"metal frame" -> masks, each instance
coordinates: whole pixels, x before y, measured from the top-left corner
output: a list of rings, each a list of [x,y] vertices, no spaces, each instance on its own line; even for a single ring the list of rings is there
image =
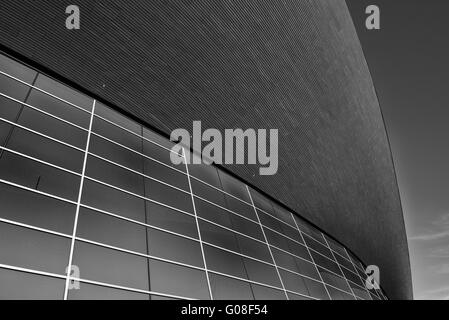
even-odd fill
[[[0,222],[12,224],[56,235],[71,238],[71,244],[68,267],[69,272],[72,265],[74,247],[75,241],[81,241],[116,250],[146,257],[205,271],[207,280],[210,297],[213,298],[209,277],[209,273],[218,274],[250,283],[282,290],[288,299],[288,292],[312,299],[316,298],[285,289],[279,270],[284,270],[323,284],[329,297],[326,285],[356,297],[351,287],[343,272],[343,278],[347,281],[352,293],[342,290],[331,285],[325,284],[310,252],[319,254],[337,264],[342,272],[342,266],[338,262],[334,253],[347,260],[357,269],[350,257],[346,258],[331,249],[324,236],[326,243],[332,254],[334,260],[328,258],[308,246],[304,239],[303,233],[298,226],[294,216],[290,213],[303,243],[289,237],[279,231],[263,225],[256,210],[258,210],[295,230],[295,228],[281,219],[255,206],[248,185],[244,184],[250,197],[251,204],[190,174],[186,159],[186,152],[183,147],[183,155],[185,163],[186,172],[166,164],[145,154],[143,150],[139,152],[93,131],[93,122],[96,117],[121,129],[170,152],[171,150],[160,144],[121,126],[95,113],[96,100],[93,100],[91,112],[85,109],[14,77],[0,70],[1,74],[28,86],[90,115],[89,129],[85,128],[4,94],[0,92],[1,96],[67,124],[87,132],[87,141],[85,150],[5,119],[0,118],[0,120],[9,124],[45,138],[64,145],[84,153],[82,172],[78,173],[8,148],[0,146],[1,150],[13,153],[17,155],[66,172],[80,177],[81,181],[77,201],[73,201],[54,195],[22,186],[13,182],[0,179],[0,182],[32,192],[76,205],[75,219],[72,236],[61,233],[16,222],[6,219],[0,218]],[[80,207],[94,210],[100,214],[104,214],[165,232],[191,240],[199,242],[205,268],[201,268],[178,262],[151,256],[77,237],[76,233]],[[85,179],[92,181],[139,198],[161,205],[194,218],[198,232],[199,239],[194,238],[181,234],[124,217],[114,213],[110,212],[81,203],[81,198]],[[88,156],[92,156],[111,164],[185,193],[191,196],[194,214],[131,192],[121,188],[90,177],[85,174]],[[120,164],[89,151],[90,138],[93,135],[167,167],[180,173],[186,175],[190,192]],[[203,243],[231,253],[273,266],[278,274],[282,288],[271,286],[267,284],[260,283],[207,269],[207,262],[204,254]],[[198,220],[202,220],[232,232],[267,245],[274,264],[206,242],[202,241]],[[262,231],[265,242],[201,217],[197,215],[195,204],[195,198],[200,199],[260,226]],[[194,194],[191,183],[191,178],[241,202],[252,207],[256,215],[258,222]],[[319,281],[310,277],[276,265],[272,252],[271,247],[275,248],[285,253],[313,264],[321,280]],[[269,244],[265,234],[264,228],[276,233],[306,248],[310,257],[311,261],[298,256],[285,250]],[[66,281],[64,293],[64,299],[68,299],[68,285],[70,280],[76,280],[113,287],[119,287],[129,291],[142,292],[142,290],[101,283],[91,280],[73,278],[68,271],[66,276],[52,275],[59,278],[63,277]],[[10,269],[44,275],[51,275],[42,271],[4,265],[0,264],[0,268]],[[146,293],[178,298],[187,298],[148,291],[143,291]],[[304,233],[308,237],[315,239],[310,235]],[[319,266],[329,272],[333,272]],[[358,273],[353,273],[360,277]],[[346,248],[342,247],[347,253]]]

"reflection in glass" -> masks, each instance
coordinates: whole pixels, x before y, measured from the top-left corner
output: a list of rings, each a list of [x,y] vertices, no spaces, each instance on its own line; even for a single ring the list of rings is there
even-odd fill
[[[70,247],[70,239],[5,223],[0,222],[0,264],[4,264],[59,274],[64,274],[68,262]]]
[[[230,278],[215,274],[210,275],[211,288],[213,296],[215,300],[254,300],[254,297],[252,293],[250,284],[249,283]]]
[[[50,277],[7,269],[0,268],[0,300],[59,300],[63,298],[65,281],[64,279]]]
[[[79,192],[80,176],[75,175],[15,154],[10,152],[5,151],[0,157],[0,178],[36,190],[52,194],[69,200],[76,201]]]
[[[93,99],[86,96],[77,91],[74,90],[55,80],[45,76],[40,73],[35,83],[35,86],[49,93],[54,95],[75,105],[87,111],[92,111]]]
[[[28,86],[8,77],[2,74],[0,74],[0,93],[4,94],[20,101],[24,101],[30,89]]]
[[[37,72],[18,62],[4,55],[0,54],[0,70],[6,73],[27,83],[31,84],[35,78],[37,74]]]
[[[144,290],[148,290],[148,270],[147,259],[143,257],[83,242],[76,241],[74,250],[73,265],[78,266],[82,278],[90,280],[94,280],[106,283]]]
[[[203,263],[200,245],[199,242],[187,239],[161,231],[152,229],[148,229],[148,239],[149,255],[187,264],[199,267],[203,267]]]
[[[286,298],[284,292],[279,290],[254,284],[251,284],[252,291],[256,300],[286,300]]]
[[[151,290],[157,292],[199,299],[210,299],[207,284],[205,272],[156,260],[150,259],[149,261]]]
[[[170,231],[185,235],[194,238],[198,238],[198,233],[194,217],[152,202],[146,201],[147,224],[164,229]]]
[[[0,202],[1,204],[0,217],[3,218],[46,229],[67,234],[72,232],[76,206],[72,204],[41,195],[36,193],[2,183],[0,183]]]
[[[70,122],[87,129],[89,128],[90,118],[90,114],[75,107],[54,97],[53,97],[35,89],[32,89],[26,101],[26,103],[46,112]]]
[[[145,215],[144,200],[140,198],[124,193],[113,188],[85,179],[83,187],[82,203],[109,212],[135,220],[143,222],[145,221]]]
[[[141,225],[94,211],[82,208],[80,210],[77,228],[77,236],[83,238],[121,248],[145,254],[147,253],[145,227]]]
[[[6,144],[6,147],[13,150],[49,163],[81,174],[81,172],[83,161],[83,153],[79,151],[64,145],[15,126]]]
[[[89,284],[90,283],[80,283],[80,288],[76,290],[70,290],[68,298],[70,300],[149,300],[149,295],[147,294],[136,292],[107,287]]]

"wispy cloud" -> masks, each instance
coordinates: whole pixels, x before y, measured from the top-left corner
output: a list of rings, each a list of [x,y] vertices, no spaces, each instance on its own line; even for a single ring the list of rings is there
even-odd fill
[[[429,266],[428,270],[430,271],[428,272],[439,274],[449,274],[449,263],[439,263],[441,264],[432,265],[434,266]]]
[[[426,256],[426,257],[431,258],[449,258],[449,245],[445,245],[443,246],[437,247],[430,249],[429,253]]]
[[[447,287],[442,287],[434,289],[429,290],[425,290],[415,297],[416,300],[449,300],[449,286],[445,286]]]
[[[424,233],[408,237],[409,240],[416,241],[418,240],[425,241],[440,240],[449,237],[449,214],[446,214],[431,222],[431,227]]]

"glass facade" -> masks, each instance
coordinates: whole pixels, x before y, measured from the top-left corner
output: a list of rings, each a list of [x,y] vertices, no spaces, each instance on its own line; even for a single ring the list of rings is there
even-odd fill
[[[309,224],[298,215],[287,210],[215,166],[185,164],[175,165],[170,160],[172,142],[102,104],[4,55],[0,55],[0,299],[285,299],[295,300],[320,299],[387,299],[382,291],[365,290],[364,264],[338,243]],[[72,287],[79,282],[79,290]]]

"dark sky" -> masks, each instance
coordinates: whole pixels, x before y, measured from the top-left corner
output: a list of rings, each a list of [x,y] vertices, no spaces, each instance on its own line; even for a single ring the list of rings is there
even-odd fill
[[[415,299],[449,299],[449,17],[449,0],[347,0],[374,82],[387,127],[395,163],[408,235]],[[372,4],[379,6],[381,13],[381,30],[368,31],[365,27],[365,8]]]

